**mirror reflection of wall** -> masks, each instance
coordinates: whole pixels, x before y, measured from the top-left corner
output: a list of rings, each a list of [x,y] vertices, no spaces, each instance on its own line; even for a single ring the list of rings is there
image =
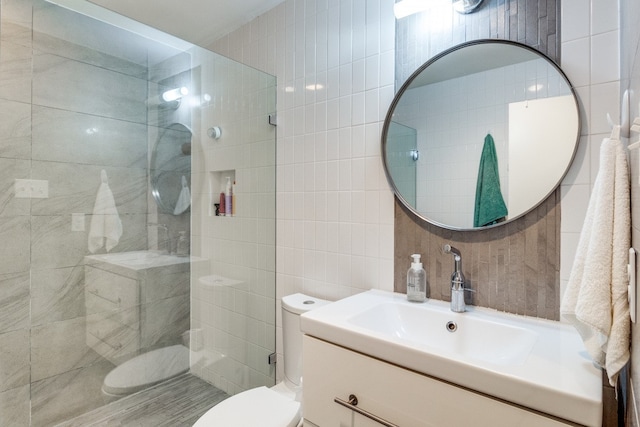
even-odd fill
[[[395,168],[389,173],[400,196],[420,216],[436,224],[455,229],[473,229],[476,187],[478,183],[478,172],[485,136],[490,134],[495,142],[501,191],[509,211],[506,221],[521,216],[546,198],[565,173],[574,153],[578,126],[576,103],[569,83],[547,59],[527,51],[511,55],[512,49],[525,50],[515,45],[487,43],[463,47],[439,58],[411,79],[394,108],[387,136],[386,155],[402,149],[402,144],[393,134],[392,129],[401,125],[415,130],[417,137],[417,149],[420,155],[416,165],[415,203],[411,202],[413,195],[404,193],[406,173]],[[504,59],[497,56],[505,65],[489,61],[483,66],[472,60],[469,72],[464,71],[465,63],[460,61],[466,51],[485,49],[505,49]],[[521,59],[517,62],[509,59],[518,55]]]
[[[392,121],[389,128],[388,137],[394,140],[393,151],[387,151],[387,164],[390,171],[394,177],[394,181],[398,189],[407,202],[415,206],[416,204],[416,186],[417,182],[416,175],[417,170],[416,166],[419,159],[419,151],[417,147],[417,133],[416,129]]]

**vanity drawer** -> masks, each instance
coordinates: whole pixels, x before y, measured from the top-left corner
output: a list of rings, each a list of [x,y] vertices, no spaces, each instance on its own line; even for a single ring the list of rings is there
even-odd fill
[[[139,286],[138,281],[100,269],[89,266],[85,266],[85,293],[87,312],[89,314],[108,312],[136,306],[140,304],[139,297]]]
[[[404,427],[452,427],[463,426],[512,427],[519,426],[554,427],[571,425],[552,418],[456,386],[305,335],[303,347],[303,403],[304,417],[312,423],[324,427],[365,427],[380,427],[385,425],[365,417],[335,402],[336,398],[346,401],[354,394],[358,399],[357,407],[387,421],[392,425]]]

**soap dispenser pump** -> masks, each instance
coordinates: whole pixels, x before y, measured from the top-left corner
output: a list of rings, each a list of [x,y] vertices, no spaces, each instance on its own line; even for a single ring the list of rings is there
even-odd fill
[[[412,254],[413,261],[410,268],[407,273],[407,300],[414,302],[424,302],[426,298],[426,271],[424,270],[423,265],[420,261],[421,255],[419,254]]]

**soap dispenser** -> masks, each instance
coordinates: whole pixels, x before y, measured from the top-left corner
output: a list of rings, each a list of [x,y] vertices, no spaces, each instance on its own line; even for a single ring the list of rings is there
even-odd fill
[[[407,273],[407,300],[414,302],[424,302],[426,298],[426,273],[420,260],[421,256],[420,254],[412,254],[413,261],[410,268]]]
[[[176,255],[179,257],[187,257],[189,254],[189,243],[188,239],[186,235],[186,231],[180,231],[178,240],[177,245]]]

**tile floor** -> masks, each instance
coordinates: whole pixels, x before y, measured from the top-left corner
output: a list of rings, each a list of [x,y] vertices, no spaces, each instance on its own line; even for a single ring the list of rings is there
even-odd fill
[[[143,391],[116,401],[90,412],[58,425],[57,427],[123,426],[132,427],[165,427],[192,426],[200,416],[210,408],[230,396],[206,382],[190,374],[185,374]]]

